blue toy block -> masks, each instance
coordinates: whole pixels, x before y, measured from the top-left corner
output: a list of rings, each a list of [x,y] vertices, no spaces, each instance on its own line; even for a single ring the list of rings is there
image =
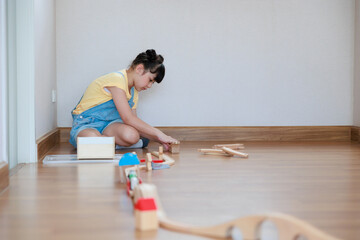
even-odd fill
[[[140,161],[136,154],[130,153],[126,153],[120,158],[119,162],[119,166],[135,165],[139,165],[140,163]]]
[[[151,162],[152,168],[154,170],[167,169],[171,167],[167,164],[163,164]]]

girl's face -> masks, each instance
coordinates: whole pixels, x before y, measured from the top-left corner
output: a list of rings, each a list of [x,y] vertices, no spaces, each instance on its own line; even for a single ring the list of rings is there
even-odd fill
[[[137,91],[142,91],[152,87],[152,86],[155,81],[156,74],[151,73],[150,71],[145,71],[142,67],[142,71],[140,68],[140,71],[137,71],[137,79],[136,77],[134,86]]]

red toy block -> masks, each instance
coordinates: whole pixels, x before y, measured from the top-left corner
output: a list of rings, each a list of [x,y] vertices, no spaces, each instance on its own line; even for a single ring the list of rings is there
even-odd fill
[[[152,162],[157,163],[162,163],[165,161],[163,160],[152,160]],[[145,163],[147,161],[145,159],[141,159],[140,161],[141,163]]]
[[[136,210],[142,211],[146,211],[155,210],[157,209],[156,204],[154,198],[139,198],[137,202],[134,207],[135,207]]]

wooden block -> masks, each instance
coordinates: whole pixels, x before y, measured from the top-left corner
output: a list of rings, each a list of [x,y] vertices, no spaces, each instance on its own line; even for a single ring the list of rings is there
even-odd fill
[[[176,154],[180,152],[180,142],[176,142],[178,143],[174,143],[170,144],[170,151],[172,154]]]
[[[152,170],[151,161],[152,163],[152,158],[151,153],[147,153],[146,156],[147,156],[146,161],[146,167],[147,171],[151,171]]]
[[[139,165],[137,165],[135,166],[137,175],[140,179],[140,169]]]
[[[248,157],[248,154],[241,152],[236,151],[232,149],[226,147],[222,147],[222,150],[227,153],[230,154],[235,155],[246,158]]]
[[[162,208],[162,205],[160,199],[158,195],[156,186],[153,184],[143,183],[138,185],[137,185],[134,190],[134,199],[133,197],[134,204],[137,203],[140,198],[152,198],[156,201],[155,202],[157,208],[158,216],[162,214],[165,214]]]
[[[159,226],[159,223],[157,217],[157,212],[155,211],[143,211],[135,210],[136,229],[141,230],[139,231],[157,230]]]
[[[141,230],[139,231],[157,230],[159,227],[159,223],[157,215],[157,210],[155,200],[154,198],[139,198],[135,205],[135,221],[136,229]]]
[[[80,159],[113,159],[115,156],[115,138],[113,137],[78,137],[77,140],[77,158]]]
[[[175,161],[175,160],[168,156],[169,155],[163,154],[164,162],[159,164],[166,164],[170,166],[174,165]],[[151,153],[153,154],[151,155],[157,156],[155,157],[159,157],[159,153],[155,151]]]
[[[225,152],[221,149],[198,149],[198,151],[203,153],[206,154],[213,154],[220,155],[231,156],[234,154],[230,154]]]
[[[163,146],[159,146],[159,160],[163,160]]]
[[[135,187],[134,192],[134,204],[138,202],[138,199],[143,198],[154,198],[156,202],[157,207],[159,210],[159,204],[158,200],[159,198],[157,194],[157,189],[155,185],[153,184],[145,183],[143,183]]]
[[[222,147],[226,147],[234,150],[243,149],[245,149],[244,144],[240,144],[239,143],[235,144],[218,144],[213,146],[214,149],[221,149]]]
[[[126,166],[119,166],[118,169],[119,167],[119,172],[120,182],[122,183],[126,183],[127,181],[127,175],[125,170],[126,168]]]

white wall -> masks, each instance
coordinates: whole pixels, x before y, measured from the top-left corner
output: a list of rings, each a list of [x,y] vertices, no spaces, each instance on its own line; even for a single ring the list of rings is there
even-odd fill
[[[52,103],[51,98],[51,91],[56,89],[56,62],[55,15],[55,0],[35,0],[34,4],[35,18],[35,102],[36,106],[35,110],[36,130],[36,139],[49,132],[57,127],[56,110],[56,103]]]
[[[360,14],[360,0],[356,0],[356,7],[355,32],[356,36],[355,41],[355,69],[354,88],[354,125],[360,127],[360,65]]]
[[[140,95],[139,114],[144,120],[155,126],[253,126],[318,125],[353,125],[354,41],[354,0],[263,0],[259,1],[247,0],[187,0],[177,1],[155,0],[135,0],[131,1],[109,0],[56,0],[56,29],[58,109],[58,127],[70,127],[72,121],[70,112],[79,100],[89,83],[97,77],[108,72],[127,67],[133,58],[140,52],[149,48],[154,48],[165,57],[166,77],[161,84]]]

